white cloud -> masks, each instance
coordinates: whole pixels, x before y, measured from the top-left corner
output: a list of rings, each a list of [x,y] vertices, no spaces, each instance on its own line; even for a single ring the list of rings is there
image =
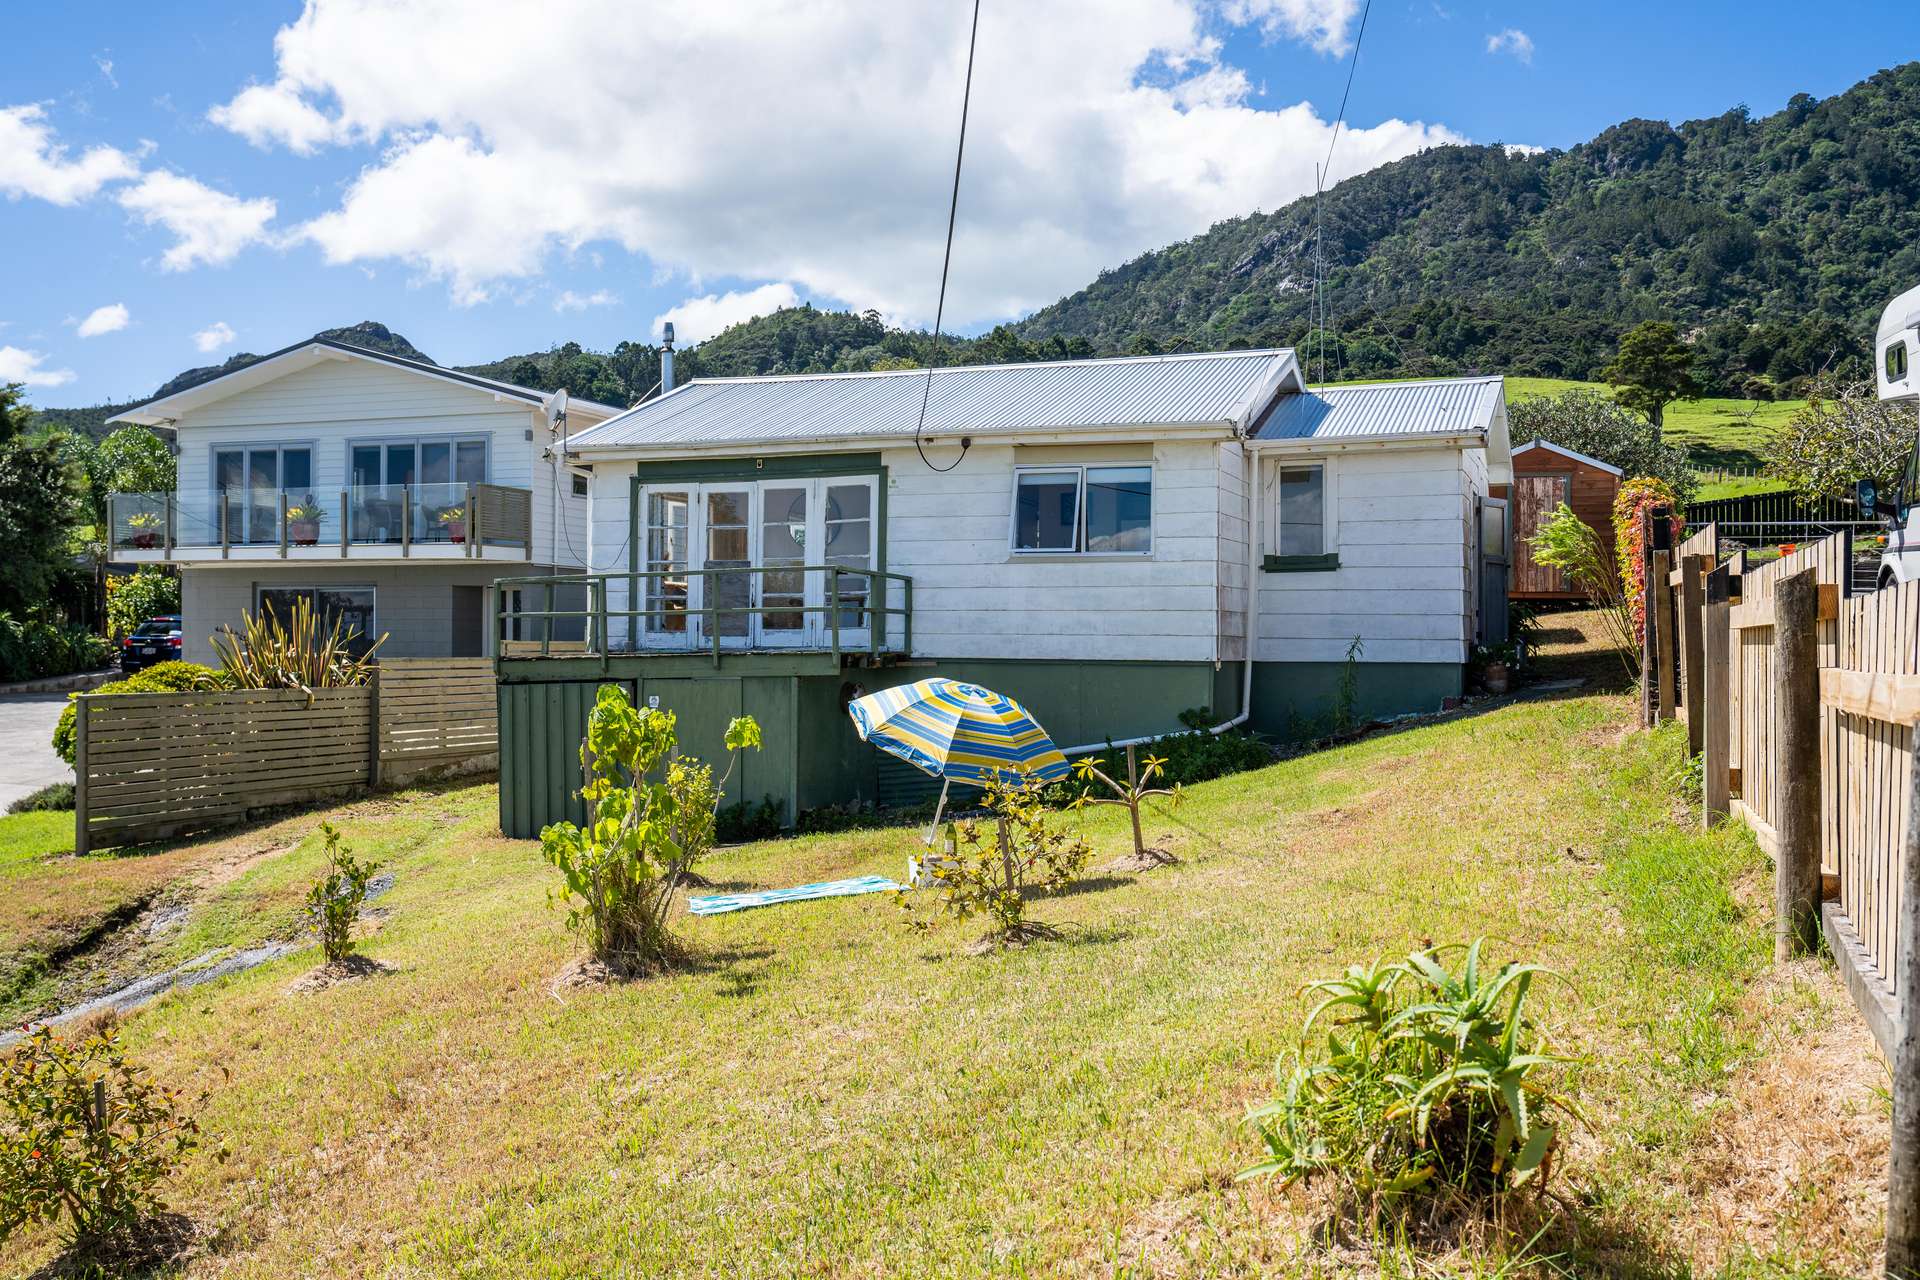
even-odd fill
[[[331,209],[296,230],[334,264],[401,262],[471,304],[542,273],[553,254],[611,242],[682,278],[786,282],[799,292],[926,324],[934,309],[966,52],[966,11],[954,8],[939,21],[878,23],[857,7],[687,5],[669,22],[634,22],[627,0],[577,0],[528,25],[520,0],[314,0],[278,35],[273,83],[241,90],[215,117],[242,136],[299,150],[335,140],[380,148]],[[1255,108],[1244,71],[1223,58],[1219,22],[1250,23],[1333,52],[1351,41],[1357,0],[1078,0],[983,11],[947,319],[958,327],[986,323],[1041,305],[1138,253],[1308,193],[1332,123],[1308,103]],[[1441,125],[1388,120],[1341,132],[1335,179],[1459,137]]]
[[[242,91],[229,103],[213,107],[206,117],[212,122],[239,134],[256,146],[265,148],[278,143],[301,155],[311,154],[319,145],[336,140],[336,130],[326,116],[302,99],[297,90],[281,81],[272,85],[253,85]]]
[[[235,330],[223,321],[217,321],[206,328],[195,332],[192,337],[197,350],[202,353],[211,353],[234,342],[237,336]]]
[[[50,387],[63,385],[73,381],[77,375],[70,369],[47,369],[43,367],[46,358],[44,354],[25,350],[14,346],[0,345],[0,383],[20,383],[30,387]]]
[[[116,194],[117,203],[149,226],[160,226],[175,236],[175,243],[162,255],[161,266],[167,271],[183,271],[197,264],[218,265],[228,262],[250,245],[272,241],[268,228],[277,208],[273,199],[263,197],[246,201],[185,176],[163,171],[152,171]]]
[[[111,58],[96,53],[94,60],[99,71],[103,78],[115,89],[120,88],[119,83],[114,74],[114,63]]]
[[[656,339],[662,335],[667,321],[675,324],[677,343],[690,344],[701,342],[731,326],[780,309],[799,305],[799,294],[790,283],[772,283],[749,290],[706,295],[687,299],[654,318],[652,331]]]
[[[1258,24],[1268,36],[1301,40],[1323,54],[1344,55],[1352,48],[1351,34],[1362,9],[1361,0],[1228,0],[1223,7],[1227,20],[1240,24]]]
[[[115,303],[96,308],[78,324],[76,332],[80,338],[88,338],[116,332],[127,327],[130,320],[129,309],[123,304]]]
[[[91,148],[71,160],[65,147],[54,142],[52,129],[45,121],[44,106],[29,104],[0,109],[0,193],[14,200],[26,195],[68,207],[92,197],[107,183],[134,177],[139,171],[134,158],[116,148],[101,146]]]
[[[1531,38],[1522,30],[1510,27],[1496,33],[1489,34],[1486,39],[1486,49],[1489,54],[1507,53],[1525,65],[1530,65],[1533,58],[1534,44]]]
[[[552,308],[557,312],[581,311],[594,307],[618,305],[620,298],[608,290],[602,289],[584,295],[571,290],[564,291],[555,298]]]

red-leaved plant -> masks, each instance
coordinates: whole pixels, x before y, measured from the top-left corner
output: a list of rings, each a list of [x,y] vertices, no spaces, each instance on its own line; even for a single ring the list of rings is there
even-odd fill
[[[1671,532],[1676,543],[1685,527],[1680,507],[1670,487],[1658,478],[1641,476],[1623,482],[1618,491],[1613,510],[1616,555],[1636,641],[1644,643],[1645,631],[1646,551],[1642,531],[1646,511],[1665,506],[1671,511]]]

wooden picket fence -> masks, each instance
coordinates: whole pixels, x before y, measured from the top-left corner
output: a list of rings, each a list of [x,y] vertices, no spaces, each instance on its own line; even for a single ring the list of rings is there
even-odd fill
[[[143,843],[245,821],[260,810],[339,798],[379,785],[394,785],[429,775],[498,769],[497,702],[491,663],[484,659],[386,660],[378,664],[375,682],[367,686],[315,690],[312,698],[294,689],[79,696],[76,700],[75,806],[76,850]]]
[[[1743,820],[1776,863],[1799,856],[1818,863],[1820,921],[1851,993],[1883,1049],[1892,1053],[1896,1028],[1900,883],[1908,817],[1914,722],[1920,718],[1920,582],[1850,599],[1847,595],[1850,551],[1844,534],[1808,545],[1772,563],[1749,567],[1744,552],[1720,563],[1711,525],[1670,553],[1652,552],[1647,721],[1684,717],[1694,749],[1703,753],[1706,819],[1728,814]],[[1775,597],[1781,583],[1809,572],[1814,586],[1813,639],[1819,691],[1803,703],[1783,684]],[[1809,847],[1795,851],[1785,808],[1788,790],[1815,774],[1819,781],[1817,821],[1807,833]],[[1814,716],[1818,758],[1788,759],[1786,719]]]

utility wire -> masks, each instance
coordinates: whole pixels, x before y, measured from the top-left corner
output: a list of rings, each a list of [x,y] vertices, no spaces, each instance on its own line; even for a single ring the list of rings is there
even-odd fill
[[[1318,340],[1320,373],[1322,385],[1326,384],[1326,366],[1325,357],[1327,308],[1324,293],[1324,266],[1322,194],[1345,116],[1372,0],[1366,0],[1356,35],[1344,89],[1325,160],[1316,170],[1315,217],[1315,298],[1313,312],[1317,318],[1316,335]]]
[[[922,399],[914,435],[915,447],[921,461],[935,472],[951,471],[963,460],[970,442],[962,438],[960,456],[946,467],[935,466],[927,456],[922,437],[939,347],[957,213],[957,205],[963,160],[980,6],[980,0],[974,0],[968,56],[963,93],[963,104],[940,285],[932,343]]]

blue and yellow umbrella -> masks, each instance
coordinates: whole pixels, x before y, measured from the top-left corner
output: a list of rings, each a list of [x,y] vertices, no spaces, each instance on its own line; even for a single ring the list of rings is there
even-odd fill
[[[1014,699],[973,684],[942,678],[931,678],[861,697],[849,703],[849,712],[861,739],[936,777],[981,785],[994,778],[1049,782],[1066,777],[1070,770],[1065,758],[1025,708]]]

